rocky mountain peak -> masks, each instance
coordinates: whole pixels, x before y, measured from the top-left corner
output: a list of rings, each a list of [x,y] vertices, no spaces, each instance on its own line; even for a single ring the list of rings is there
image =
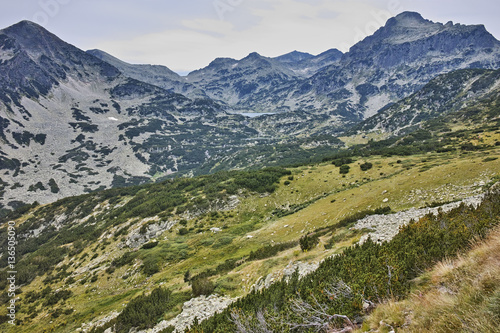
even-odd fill
[[[41,26],[35,23],[28,21],[22,21],[0,31],[0,35],[4,35],[11,40],[18,52],[23,54],[24,61],[30,62],[30,66],[38,66],[38,68],[32,68],[29,73],[24,73],[29,76],[35,75],[34,71],[42,71],[51,76],[56,76],[59,78],[65,78],[67,74],[73,73],[79,77],[88,75],[89,72],[93,70],[98,72],[109,80],[115,78],[121,74],[118,69],[64,41]],[[12,70],[19,70],[19,67],[13,67]]]
[[[445,33],[452,37],[454,35],[458,37],[462,40],[473,38],[474,39],[480,39],[484,46],[485,41],[490,48],[494,44],[499,44],[497,40],[489,33],[483,25],[472,25],[454,24],[451,21],[444,24],[425,19],[418,13],[414,12],[404,12],[388,20],[385,26],[381,28],[373,35],[365,40],[370,41],[383,42],[393,44],[400,44],[429,38],[437,34]]]
[[[263,65],[270,65],[271,59],[263,56],[256,52],[252,52],[247,56],[240,60],[240,64]]]
[[[310,59],[314,57],[312,54],[301,52],[295,50],[291,52],[274,58],[276,60],[283,63],[295,63],[303,61],[307,59]]]
[[[433,24],[433,22],[429,20],[424,19],[419,13],[406,11],[401,13],[398,15],[388,20],[385,27],[398,26],[406,27],[423,26],[428,26]]]
[[[60,39],[55,35],[51,33],[41,26],[33,22],[24,20],[20,22],[0,31],[2,33],[14,39],[19,45],[21,47],[30,54],[46,53],[54,48],[54,46],[65,44],[69,45]]]
[[[500,49],[500,43],[481,25],[466,25],[449,23],[445,24],[437,23],[424,19],[420,14],[413,12],[404,12],[388,20],[386,25],[377,30],[374,34],[366,38],[352,47],[346,57],[346,61],[362,62],[371,66],[393,67],[401,63],[411,63],[428,56],[443,58],[455,57],[462,53],[461,58],[479,52],[491,53],[493,48]]]
[[[237,63],[237,60],[230,58],[225,57],[221,57],[213,60],[208,66],[208,68],[217,67],[223,66],[230,65]]]
[[[253,52],[251,53],[246,57],[241,60],[248,59],[259,59],[263,57],[258,53],[256,52]]]
[[[31,21],[25,20],[23,20],[9,27],[2,30],[3,32],[11,34],[26,35],[29,33],[33,34],[34,33],[48,33],[50,34],[46,29],[39,25]]]

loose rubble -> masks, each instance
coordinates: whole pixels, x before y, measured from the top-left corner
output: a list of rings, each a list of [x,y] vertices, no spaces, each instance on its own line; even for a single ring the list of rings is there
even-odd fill
[[[107,323],[119,316],[120,312],[114,311],[107,316],[101,319],[94,322],[87,323],[87,324],[83,323],[81,327],[76,329],[76,332],[84,332],[82,333],[90,332],[93,328],[97,328],[105,326]],[[107,330],[106,333],[108,333]]]
[[[260,291],[260,290],[268,288],[275,282],[280,280],[284,277],[286,281],[292,276],[294,272],[298,270],[299,279],[310,273],[314,271],[319,267],[319,263],[310,263],[298,261],[294,262],[290,261],[290,263],[283,270],[276,272],[268,274],[266,277],[262,277],[252,286],[250,290]]]
[[[353,228],[356,229],[368,229],[373,230],[367,234],[362,236],[359,242],[364,243],[369,237],[373,240],[380,243],[391,240],[399,231],[399,228],[407,224],[412,220],[417,220],[428,214],[432,214],[437,215],[439,211],[448,212],[457,207],[462,203],[476,207],[481,203],[485,195],[483,194],[463,199],[465,200],[455,202],[432,208],[422,208],[420,209],[412,208],[408,210],[386,215],[374,215],[368,216],[358,221]]]
[[[220,313],[222,311],[237,299],[221,296],[215,294],[207,297],[203,295],[192,299],[184,303],[181,313],[173,319],[168,321],[165,320],[161,322],[152,329],[136,332],[139,333],[158,333],[170,326],[176,327],[175,328],[174,332],[178,333],[182,332],[194,322],[195,318],[200,322],[212,316],[216,313]]]

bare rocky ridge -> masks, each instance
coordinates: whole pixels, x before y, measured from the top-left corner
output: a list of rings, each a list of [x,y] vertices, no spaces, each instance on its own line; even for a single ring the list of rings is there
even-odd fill
[[[112,65],[121,71],[125,75],[134,79],[154,85],[176,93],[182,94],[190,98],[207,98],[206,94],[200,89],[189,83],[181,76],[164,66],[156,65],[141,65],[129,64],[120,60],[101,50],[89,50],[88,53]]]
[[[288,281],[289,278],[297,271],[299,275],[299,279],[314,271],[319,267],[319,263],[315,262],[307,262],[295,261],[297,262],[290,261],[288,265],[284,269],[277,272],[271,273],[264,277],[259,278],[257,281],[250,289],[251,290],[259,291],[263,289],[269,288],[274,282],[279,281],[284,278]]]

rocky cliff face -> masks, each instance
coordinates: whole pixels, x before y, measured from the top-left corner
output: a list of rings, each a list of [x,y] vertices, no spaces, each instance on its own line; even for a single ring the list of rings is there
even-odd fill
[[[380,131],[394,135],[400,135],[416,129],[425,121],[449,114],[460,109],[473,107],[489,99],[497,99],[500,94],[500,70],[467,69],[441,75],[432,80],[416,93],[382,110],[372,117],[355,126],[350,133],[359,132]]]
[[[411,94],[438,75],[459,69],[470,68],[484,68],[495,69],[500,66],[500,43],[481,26],[467,26],[449,23],[445,24],[435,23],[424,19],[417,13],[405,12],[389,20],[384,27],[355,45],[342,58],[339,64],[330,66],[304,82],[295,93],[299,106],[307,107],[306,98],[310,96],[322,96],[325,100],[319,109],[331,110],[349,120],[362,119],[376,114],[379,109]]]
[[[415,64],[426,62],[425,57],[430,58],[434,61],[446,62],[452,59],[456,59],[469,64],[473,63],[470,58],[475,58],[478,53],[490,53],[499,46],[499,42],[481,25],[471,26],[449,23],[445,24],[437,23],[427,20],[417,13],[405,12],[387,21],[386,25],[367,38],[352,47],[343,60],[345,64],[372,66],[389,69],[401,65]],[[479,61],[478,65],[482,63],[479,59],[474,59]]]

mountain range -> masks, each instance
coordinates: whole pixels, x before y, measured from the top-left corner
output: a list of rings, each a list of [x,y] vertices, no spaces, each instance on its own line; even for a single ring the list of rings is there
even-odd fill
[[[433,23],[417,13],[406,12],[388,20],[383,27],[344,53],[332,48],[318,55],[295,51],[273,58],[252,53],[242,59],[218,58],[205,67],[181,77],[165,66],[127,63],[101,50],[82,51],[33,22],[23,21],[0,31],[0,331],[21,333],[44,332],[130,333],[215,332],[345,332],[498,331],[500,320],[499,236],[500,204],[500,43],[482,26]]]
[[[399,116],[403,109],[413,111],[415,106],[398,106],[399,101],[416,93],[439,75],[462,69],[497,69],[500,65],[500,43],[481,25],[442,24],[429,21],[417,13],[405,12],[391,19],[372,35],[353,46],[346,54],[333,48],[316,56],[295,51],[272,59],[253,52],[243,59],[217,58],[206,67],[181,76],[163,66],[128,64],[100,50],[83,51],[65,42],[36,24],[24,21],[0,31],[0,137],[2,144],[0,157],[1,181],[0,191],[3,208],[10,209],[35,201],[50,202],[59,198],[116,186],[140,183],[163,177],[208,173],[227,168],[245,168],[288,161],[291,152],[298,152],[306,159],[325,151],[339,149],[343,144],[335,138],[351,128],[398,133],[401,129],[419,127],[413,116]],[[464,90],[459,99],[462,104],[478,94]],[[468,85],[479,73],[470,77],[460,77],[456,84]],[[480,88],[482,94],[496,87],[496,81],[489,80],[490,86]],[[435,108],[430,116],[444,111],[444,106]],[[249,118],[241,113],[266,114]],[[418,96],[429,94],[423,91]]]

